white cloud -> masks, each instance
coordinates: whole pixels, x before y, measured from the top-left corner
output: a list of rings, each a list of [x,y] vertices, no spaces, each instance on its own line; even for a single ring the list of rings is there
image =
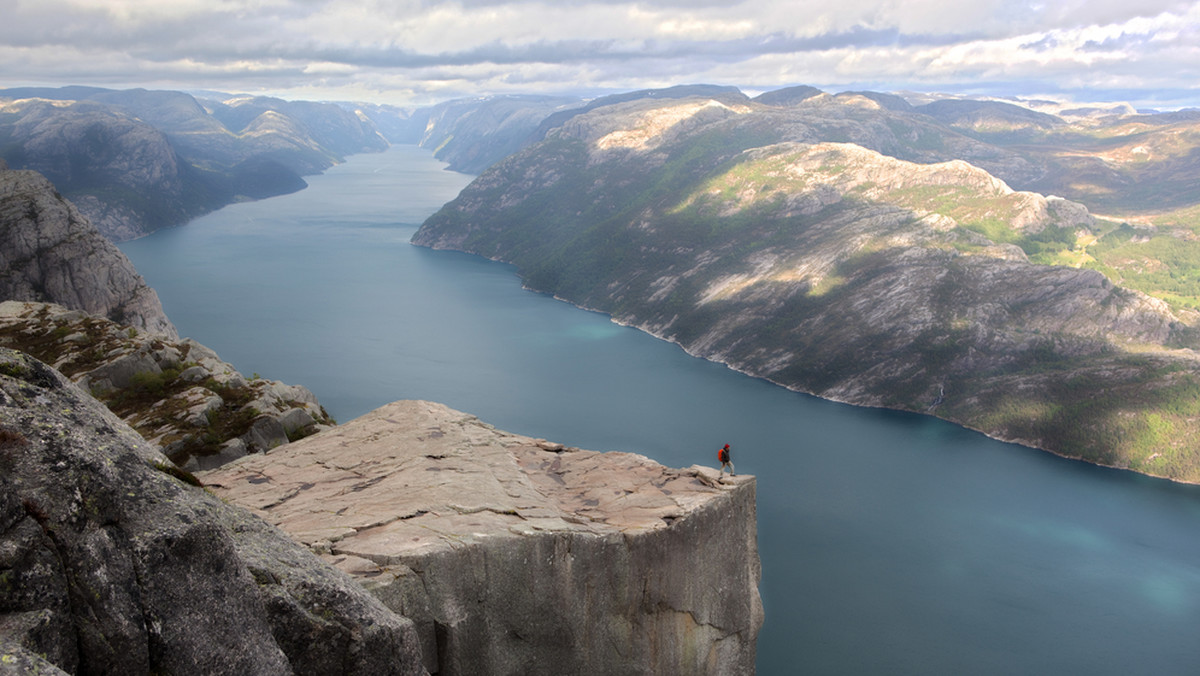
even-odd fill
[[[285,95],[290,91],[321,99],[373,92],[372,98],[402,102],[486,92],[626,89],[696,81],[756,87],[808,84],[854,88],[943,88],[1030,83],[1030,87],[1148,89],[1186,93],[1195,88],[1200,26],[1200,3],[1171,0],[859,0],[748,0],[732,3],[721,0],[567,0],[551,1],[457,0],[0,0],[12,4],[0,25],[0,84],[90,84],[220,89],[255,88]]]

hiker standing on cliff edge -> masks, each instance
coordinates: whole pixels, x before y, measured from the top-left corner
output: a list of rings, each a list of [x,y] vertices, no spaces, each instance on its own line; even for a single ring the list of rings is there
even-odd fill
[[[718,458],[721,463],[721,471],[720,476],[723,476],[725,470],[728,465],[731,476],[736,476],[731,458],[731,453],[729,444],[725,444],[723,448],[719,449],[718,454]]]

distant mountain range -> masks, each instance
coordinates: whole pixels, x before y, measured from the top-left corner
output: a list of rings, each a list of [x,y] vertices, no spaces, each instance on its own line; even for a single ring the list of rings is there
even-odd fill
[[[14,169],[33,169],[48,177],[109,239],[124,240],[186,221],[237,200],[263,198],[302,189],[306,184],[300,176],[318,173],[353,153],[383,150],[389,145],[370,121],[334,104],[286,101],[257,97],[237,97],[222,101],[202,100],[180,92],[136,90],[118,91],[85,87],[70,87],[58,89],[32,88],[0,90],[0,155]]]

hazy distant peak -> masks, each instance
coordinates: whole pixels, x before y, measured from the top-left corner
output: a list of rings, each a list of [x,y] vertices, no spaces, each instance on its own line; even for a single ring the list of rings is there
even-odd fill
[[[806,85],[800,85],[766,92],[752,99],[754,102],[765,105],[786,107],[825,93],[818,88]]]

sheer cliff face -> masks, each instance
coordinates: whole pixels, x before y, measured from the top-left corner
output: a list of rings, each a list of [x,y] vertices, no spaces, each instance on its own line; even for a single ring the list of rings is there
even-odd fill
[[[124,255],[98,232],[75,207],[60,196],[48,180],[36,172],[8,170],[0,166],[0,299],[52,302],[108,318],[141,331],[172,338],[176,337],[176,330],[164,313],[156,293],[144,281]]]
[[[334,429],[258,456],[247,457],[201,476],[210,489],[226,499],[252,509],[354,576],[394,610],[416,621],[428,670],[438,674],[752,674],[757,633],[761,624],[754,477],[719,478],[713,468],[669,469],[633,453],[595,453],[499,431],[473,417],[433,403],[408,401],[394,403]]]
[[[1074,244],[1094,231],[1093,219],[1080,204],[1013,190],[981,165],[1014,177],[1028,174],[1032,167],[1013,155],[989,154],[979,143],[942,132],[906,113],[886,111],[864,97],[817,95],[785,108],[702,99],[626,102],[577,115],[548,134],[545,141],[497,164],[425,223],[413,239],[417,244],[460,249],[517,264],[527,284],[682,344],[689,351],[796,389],[852,403],[929,412],[1003,438],[1098,462],[1200,482],[1200,453],[1186,440],[1197,431],[1200,365],[1187,347],[1196,345],[1195,330],[1158,300],[1114,285],[1097,272],[1047,263],[1081,261]],[[828,137],[850,138],[855,143],[830,143]]]
[[[0,663],[30,665],[28,673],[423,674],[414,624],[386,609],[363,589],[259,519],[180,479],[188,479],[101,405],[50,368],[20,353],[0,348],[0,581]]]
[[[426,119],[425,129],[417,131],[413,140],[423,147],[432,150],[437,158],[447,162],[449,170],[478,174],[492,164],[526,145],[544,118],[558,111],[580,105],[581,101],[570,98],[542,96],[505,96],[488,98],[450,101],[421,111],[420,119]]]

